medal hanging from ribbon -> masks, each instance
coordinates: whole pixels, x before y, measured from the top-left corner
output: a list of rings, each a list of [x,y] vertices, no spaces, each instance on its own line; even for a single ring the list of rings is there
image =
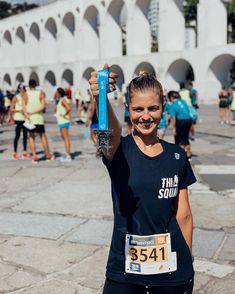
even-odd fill
[[[101,156],[102,152],[102,148],[106,149],[107,153],[107,155],[112,147],[110,144],[111,134],[112,136],[112,130],[109,130],[108,125],[108,112],[107,97],[107,93],[110,92],[109,83],[109,70],[99,70],[98,73],[98,87],[99,91],[98,110],[98,130],[95,131],[98,141],[97,146],[98,152]]]

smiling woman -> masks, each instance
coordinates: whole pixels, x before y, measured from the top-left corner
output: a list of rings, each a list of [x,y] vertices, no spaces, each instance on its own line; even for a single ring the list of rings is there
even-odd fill
[[[133,126],[133,133],[125,137],[121,137],[121,127],[110,104],[108,104],[109,128],[114,131],[110,142],[113,147],[109,153],[103,149],[103,161],[106,166],[110,176],[112,185],[112,196],[114,211],[114,228],[107,268],[105,284],[103,294],[157,294],[180,294],[184,293],[191,294],[193,289],[193,279],[194,273],[191,254],[192,248],[192,216],[188,198],[188,192],[187,187],[196,181],[189,162],[184,151],[179,147],[161,140],[157,137],[156,132],[163,110],[163,94],[162,87],[154,75],[143,73],[131,81],[128,90],[128,108]],[[97,102],[99,93],[97,78],[97,72],[92,72],[90,82],[93,96]],[[111,91],[115,90],[116,73],[109,73],[109,86]],[[103,68],[108,69],[107,65]]]

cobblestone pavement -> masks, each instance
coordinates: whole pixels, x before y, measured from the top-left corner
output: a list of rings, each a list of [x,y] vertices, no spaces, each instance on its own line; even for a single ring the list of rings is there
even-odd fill
[[[51,294],[96,294],[101,292],[112,229],[112,209],[109,178],[100,160],[95,157],[95,150],[89,139],[83,139],[83,126],[73,125],[71,129],[71,135],[74,160],[70,163],[50,162],[43,160],[40,144],[38,144],[39,155],[42,159],[37,166],[28,161],[21,160],[17,161],[11,160],[13,130],[13,126],[6,126],[0,127],[0,261],[0,293]],[[194,239],[193,250],[195,257],[194,265],[196,272],[194,293],[216,293],[233,294],[235,287],[235,175],[235,127],[220,126],[218,122],[216,105],[201,106],[201,122],[197,125],[198,135],[192,146],[194,155],[192,163],[199,182],[190,187],[190,199],[194,217]],[[65,151],[55,124],[55,119],[49,107],[47,115],[47,132],[51,149],[57,157]],[[116,107],[118,115],[122,118],[122,111],[120,107]],[[173,141],[169,130],[166,140]]]

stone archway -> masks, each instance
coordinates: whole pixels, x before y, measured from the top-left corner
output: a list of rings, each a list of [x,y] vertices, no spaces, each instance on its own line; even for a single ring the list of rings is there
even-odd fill
[[[56,79],[55,75],[53,71],[48,71],[45,76],[44,83],[44,90],[48,98],[52,100],[53,98],[56,86]]]
[[[136,68],[134,72],[133,76],[137,76],[142,72],[148,72],[148,73],[156,75],[156,73],[154,68],[150,63],[146,62],[143,62],[139,64]]]
[[[100,45],[99,32],[100,18],[99,13],[96,7],[94,6],[89,6],[86,10],[84,14],[82,25],[83,47],[86,48],[86,52],[84,52],[84,55],[86,59],[98,59],[100,55]]]
[[[169,67],[166,74],[165,82],[165,86],[167,90],[179,90],[179,84],[182,83],[186,84],[195,80],[195,76],[194,71],[190,63],[186,60],[182,59],[178,59],[173,62]]]
[[[37,86],[41,85],[40,84],[40,81],[38,76],[36,72],[32,72],[30,75],[30,78],[28,79],[32,79],[36,81]]]
[[[61,83],[62,87],[66,88],[72,86],[73,86],[74,82],[74,78],[73,73],[70,69],[67,69],[63,72],[62,77]]]
[[[116,81],[116,84],[119,91],[126,90],[124,89],[123,88],[125,84],[124,72],[123,72],[122,68],[118,65],[115,64],[110,67],[110,71],[115,73],[119,76],[118,77]]]
[[[3,90],[11,90],[12,84],[11,78],[9,74],[7,73],[6,73],[3,78]]]

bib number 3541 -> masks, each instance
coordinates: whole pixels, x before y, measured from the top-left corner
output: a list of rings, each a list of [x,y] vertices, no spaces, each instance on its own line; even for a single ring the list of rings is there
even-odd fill
[[[127,234],[126,237],[125,256],[126,254],[125,270],[127,273],[144,274],[157,274],[171,272],[177,270],[176,253],[171,251],[171,243],[170,234],[168,233],[166,234],[158,234],[154,235],[144,236],[131,235]]]

